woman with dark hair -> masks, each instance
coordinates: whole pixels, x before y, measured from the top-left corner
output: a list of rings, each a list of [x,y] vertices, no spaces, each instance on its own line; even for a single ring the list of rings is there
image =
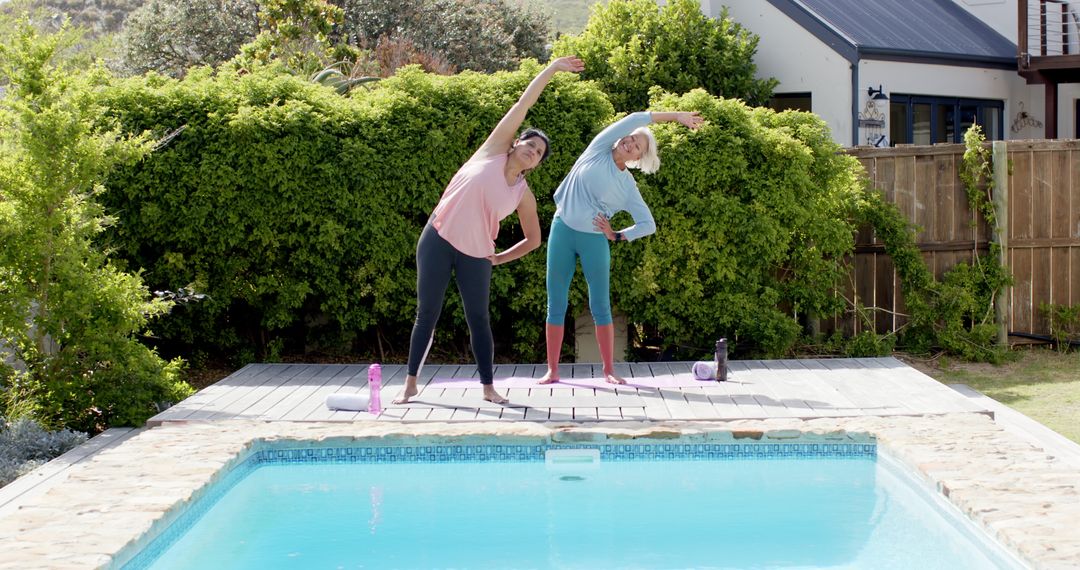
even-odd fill
[[[519,99],[500,121],[482,145],[452,178],[422,233],[417,246],[417,315],[411,336],[405,389],[395,404],[407,403],[418,394],[417,375],[430,347],[451,274],[455,275],[470,332],[471,346],[476,361],[485,400],[500,404],[508,402],[493,387],[493,343],[489,319],[490,284],[493,267],[519,258],[540,246],[541,234],[535,199],[523,177],[551,154],[547,135],[537,129],[528,129],[515,137],[527,113],[554,74],[561,71],[580,72],[585,66],[577,57],[569,56],[554,60],[532,80]],[[496,254],[494,242],[501,220],[516,210],[525,238],[505,251]]]
[[[570,285],[579,259],[588,285],[589,301],[606,382],[623,385],[626,381],[616,374],[613,365],[614,330],[609,291],[611,261],[609,243],[628,242],[655,233],[656,226],[648,206],[642,198],[630,169],[638,169],[647,174],[655,172],[660,165],[656,140],[647,125],[659,122],[677,122],[691,129],[697,129],[704,121],[697,112],[636,112],[607,127],[597,135],[575,163],[554,194],[557,209],[550,229],[547,253],[547,277],[548,309],[545,329],[548,371],[538,382],[544,384],[559,382],[559,362]],[[612,230],[609,220],[618,211],[628,211],[635,224],[618,231]]]

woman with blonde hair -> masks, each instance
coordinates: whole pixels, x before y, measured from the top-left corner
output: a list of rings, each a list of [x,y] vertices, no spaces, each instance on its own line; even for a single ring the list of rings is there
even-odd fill
[[[494,346],[490,325],[489,307],[492,267],[518,259],[540,246],[541,236],[535,199],[523,177],[550,154],[548,136],[536,129],[528,129],[516,135],[528,111],[556,72],[581,72],[585,67],[580,59],[570,56],[554,60],[536,76],[480,147],[452,178],[422,233],[417,246],[417,315],[411,336],[405,389],[394,404],[408,403],[418,393],[417,376],[430,348],[436,323],[440,315],[451,272],[455,275],[470,333],[470,339],[485,400],[503,405],[507,400],[496,391],[493,384],[493,358]],[[494,243],[501,220],[516,210],[525,239],[497,254]]]
[[[616,374],[613,367],[614,333],[610,302],[610,242],[628,242],[654,233],[657,227],[629,169],[635,168],[647,173],[655,172],[660,165],[656,141],[647,124],[676,121],[691,129],[699,128],[703,120],[697,112],[636,112],[610,125],[594,138],[556,190],[554,197],[557,207],[549,235],[547,257],[547,283],[548,303],[546,325],[547,361],[548,371],[538,382],[545,384],[559,381],[558,365],[563,337],[569,289],[579,257],[589,290],[589,305],[593,318],[606,382],[623,385],[626,381]],[[631,226],[615,232],[610,226],[609,219],[618,211],[628,211],[635,223]]]

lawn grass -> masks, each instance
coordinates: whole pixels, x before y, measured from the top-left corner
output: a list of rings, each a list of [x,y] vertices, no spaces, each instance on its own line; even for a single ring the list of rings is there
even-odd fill
[[[1017,349],[1017,360],[999,366],[952,361],[929,362],[904,358],[912,365],[934,378],[946,384],[963,383],[993,399],[1006,405],[1041,423],[1075,442],[1080,443],[1080,352],[1063,353],[1043,348]]]

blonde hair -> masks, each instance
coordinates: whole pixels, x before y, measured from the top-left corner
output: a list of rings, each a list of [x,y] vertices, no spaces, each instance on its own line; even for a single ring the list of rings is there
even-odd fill
[[[650,129],[646,127],[639,127],[631,133],[631,136],[639,134],[644,135],[647,141],[647,147],[643,150],[642,155],[637,161],[626,161],[626,167],[637,169],[647,174],[655,173],[659,168],[660,164],[656,140]]]

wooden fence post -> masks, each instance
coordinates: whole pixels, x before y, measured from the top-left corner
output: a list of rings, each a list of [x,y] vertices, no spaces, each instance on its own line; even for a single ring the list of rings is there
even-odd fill
[[[1008,262],[1008,225],[1009,220],[1008,199],[1008,173],[1009,169],[1007,147],[1007,141],[994,141],[992,145],[993,180],[993,199],[996,216],[996,226],[992,229],[992,240],[1000,246],[998,263],[1008,268],[1011,275],[1011,268]],[[1002,286],[995,298],[995,320],[998,330],[997,341],[1000,346],[1008,347],[1009,309],[1009,286]]]

